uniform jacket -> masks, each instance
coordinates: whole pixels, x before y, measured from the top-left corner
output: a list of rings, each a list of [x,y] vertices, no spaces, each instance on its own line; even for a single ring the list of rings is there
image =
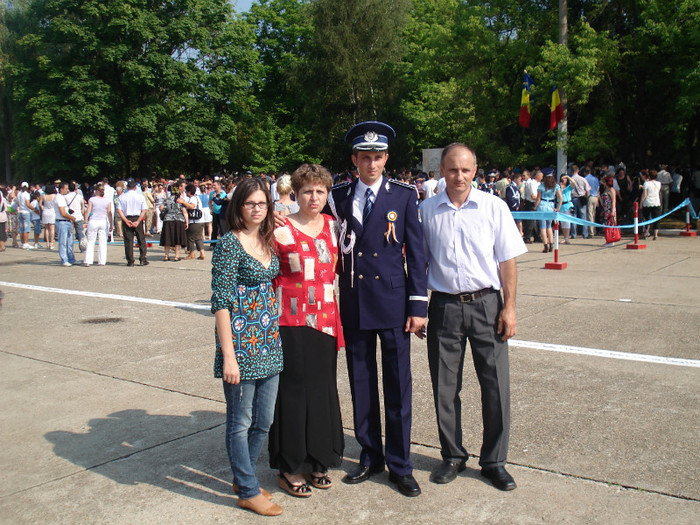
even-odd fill
[[[422,230],[419,217],[417,195],[414,187],[384,178],[366,225],[362,226],[353,216],[353,200],[357,181],[349,182],[333,187],[329,201],[330,210],[338,221],[340,232],[339,243],[339,279],[341,319],[344,329],[372,330],[403,327],[408,316],[427,317],[427,279]]]

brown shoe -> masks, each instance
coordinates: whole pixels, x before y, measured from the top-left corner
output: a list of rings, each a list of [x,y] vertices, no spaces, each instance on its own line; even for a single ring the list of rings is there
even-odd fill
[[[270,502],[262,494],[249,499],[243,499],[239,498],[238,503],[239,507],[245,509],[250,510],[262,516],[277,516],[282,514],[282,508],[274,503]]]
[[[190,260],[196,258],[194,252],[190,252],[190,254],[186,257],[183,259]]]
[[[272,498],[272,494],[268,492],[268,491],[261,487],[260,488],[261,494],[270,501]],[[239,489],[237,485],[233,484],[232,485],[232,486],[234,493],[238,494],[239,493]]]

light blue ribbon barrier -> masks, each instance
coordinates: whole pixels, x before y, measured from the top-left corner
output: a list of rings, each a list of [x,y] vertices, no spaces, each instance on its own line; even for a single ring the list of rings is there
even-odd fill
[[[572,223],[573,224],[591,227],[609,228],[630,229],[634,228],[635,224],[623,225],[608,225],[600,224],[582,219],[559,212],[517,211],[519,212],[511,212],[514,219],[523,220],[547,220]],[[671,210],[657,218],[648,221],[638,222],[638,226],[645,226],[658,221],[678,211],[687,206],[690,207],[691,218],[698,219],[698,216],[691,203],[687,197],[683,202]]]

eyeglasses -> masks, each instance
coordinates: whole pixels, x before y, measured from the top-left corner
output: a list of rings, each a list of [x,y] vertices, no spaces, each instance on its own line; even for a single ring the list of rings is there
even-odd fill
[[[255,208],[259,208],[261,210],[266,210],[268,206],[268,203],[263,201],[264,202],[246,202],[242,205],[247,209],[245,210],[251,211],[255,209]]]

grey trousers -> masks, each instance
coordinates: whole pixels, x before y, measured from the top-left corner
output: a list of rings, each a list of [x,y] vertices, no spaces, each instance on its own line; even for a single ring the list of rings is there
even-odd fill
[[[502,300],[499,292],[493,292],[468,303],[444,294],[433,293],[429,304],[427,338],[428,356],[442,455],[443,459],[462,459],[469,456],[462,443],[461,402],[460,398],[466,343],[469,339],[475,368],[481,389],[483,437],[479,463],[483,468],[505,465],[509,441],[510,415],[510,396],[508,346],[497,333],[498,317],[502,307]]]

